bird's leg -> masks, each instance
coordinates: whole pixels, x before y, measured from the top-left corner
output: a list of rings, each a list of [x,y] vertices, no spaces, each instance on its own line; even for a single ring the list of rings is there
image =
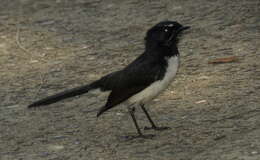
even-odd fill
[[[151,127],[146,127],[143,129],[147,130],[152,129],[156,130],[160,130],[171,129],[168,127],[157,127],[151,118],[144,106],[144,104],[139,105],[141,106],[141,107],[148,119],[151,124]]]
[[[155,135],[143,135],[136,120],[134,113],[135,112],[135,108],[134,107],[130,107],[129,105],[128,110],[133,120],[135,126],[139,135],[135,137],[132,138],[151,138]]]
[[[139,135],[142,136],[143,136],[143,135],[136,120],[134,113],[135,112],[135,108],[133,107],[128,107],[128,110],[131,116],[135,126]]]

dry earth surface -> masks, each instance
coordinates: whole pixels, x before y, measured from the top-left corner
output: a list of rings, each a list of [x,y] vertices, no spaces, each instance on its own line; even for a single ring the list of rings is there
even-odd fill
[[[130,0],[126,1],[114,0],[16,0],[1,0],[0,13],[0,160],[107,160],[144,160],[260,160],[260,27],[260,0],[254,0],[157,0]],[[175,80],[168,89],[149,106],[149,110],[158,124],[171,127],[168,131],[144,131],[145,134],[155,134],[154,139],[140,139],[128,140],[124,136],[137,134],[124,105],[118,106],[97,119],[96,112],[105,102],[106,95],[95,93],[90,93],[45,107],[30,110],[25,107],[33,101],[63,90],[88,83],[107,73],[122,68],[143,52],[143,40],[146,30],[157,22],[168,19],[176,20],[185,25],[189,25],[193,28],[183,36],[179,46],[181,57],[181,67]],[[233,63],[215,64],[208,64],[208,60],[236,56],[239,60]],[[137,117],[142,126],[149,125],[144,114],[137,109]]]

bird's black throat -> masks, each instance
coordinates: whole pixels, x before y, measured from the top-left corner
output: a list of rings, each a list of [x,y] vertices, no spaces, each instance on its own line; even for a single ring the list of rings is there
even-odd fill
[[[150,54],[157,57],[158,55],[158,58],[162,58],[174,56],[179,55],[179,52],[177,46],[177,41],[173,41],[168,43],[167,45],[162,43],[157,43],[153,41],[146,41],[145,46],[145,53]]]

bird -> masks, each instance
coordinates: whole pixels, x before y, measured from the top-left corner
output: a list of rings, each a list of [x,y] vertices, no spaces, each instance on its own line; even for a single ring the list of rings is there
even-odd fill
[[[124,68],[106,75],[88,84],[70,89],[47,97],[34,102],[27,107],[32,108],[51,104],[67,98],[72,97],[86,93],[92,90],[96,90],[97,89],[103,92],[110,92],[105,105],[100,108],[97,114],[98,117],[108,110],[122,103],[126,104],[128,111],[131,116],[138,134],[136,137],[146,138],[150,136],[143,134],[139,126],[135,117],[135,107],[140,106],[151,125],[151,127],[146,129],[163,130],[169,127],[157,127],[145,107],[156,97],[168,87],[175,77],[179,67],[180,60],[180,56],[177,45],[184,30],[190,29],[190,26],[184,26],[176,21],[165,20],[158,23],[151,27],[146,33],[144,45],[145,45],[144,52]]]

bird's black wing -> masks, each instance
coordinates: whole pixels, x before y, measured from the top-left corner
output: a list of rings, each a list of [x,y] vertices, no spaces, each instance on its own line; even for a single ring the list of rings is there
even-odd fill
[[[153,57],[145,57],[148,56],[143,54],[133,62],[126,67],[125,69],[115,72],[104,77],[100,79],[100,83],[102,84],[101,90],[110,90],[111,92],[108,98],[106,105],[101,108],[97,115],[98,116],[102,114],[104,112],[118,104],[119,104],[126,100],[135,94],[141,91],[147,87],[152,83],[163,78],[165,71],[167,63],[164,61],[156,59]]]

